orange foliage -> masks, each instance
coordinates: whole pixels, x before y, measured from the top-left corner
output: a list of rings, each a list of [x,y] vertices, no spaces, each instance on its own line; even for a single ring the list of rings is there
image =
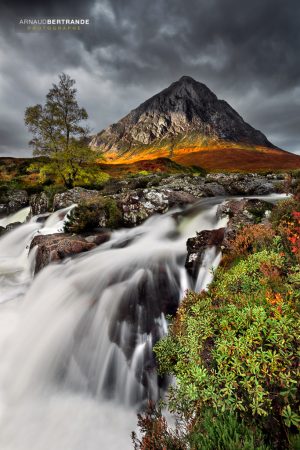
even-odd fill
[[[295,255],[298,260],[300,260],[300,212],[296,211],[292,211],[292,219],[290,220],[286,220],[281,223],[281,229],[285,234],[290,245],[290,249],[293,254]]]
[[[275,234],[274,230],[270,226],[262,224],[255,224],[246,226],[241,230],[237,234],[235,238],[230,242],[230,253],[226,259],[226,263],[233,261],[236,257],[250,253],[261,249],[266,247],[271,244]]]

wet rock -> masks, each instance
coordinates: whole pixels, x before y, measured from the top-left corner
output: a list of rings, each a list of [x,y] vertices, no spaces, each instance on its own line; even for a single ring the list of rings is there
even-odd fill
[[[79,187],[74,188],[64,192],[55,194],[53,201],[53,211],[60,209],[65,208],[81,201],[87,201],[92,200],[96,197],[100,195],[98,191],[94,190],[89,190]]]
[[[160,189],[166,189],[170,191],[179,191],[187,193],[195,197],[200,198],[206,195],[204,191],[205,181],[203,177],[196,176],[178,175],[174,175],[160,181],[159,186]]]
[[[120,209],[122,213],[122,221],[125,226],[134,226],[138,225],[155,213],[165,213],[168,209],[168,202],[167,197],[162,194],[163,193],[149,192],[138,191],[128,193],[118,199],[118,204]]]
[[[122,214],[122,221],[124,226],[135,226],[140,224],[154,214],[161,214],[167,212],[171,207],[184,205],[195,202],[198,199],[192,195],[185,192],[179,192],[166,189],[157,190],[155,189],[146,189],[142,190],[132,191],[120,196],[115,197]]]
[[[29,197],[25,190],[3,189],[0,193],[0,216],[11,214],[18,211],[18,210],[28,206]]]
[[[5,227],[0,226],[0,236],[16,228],[21,225],[23,224],[20,222],[14,222],[9,224]]]
[[[158,189],[166,189],[174,191],[180,191],[188,193],[198,198],[205,197],[235,195],[267,195],[274,192],[278,192],[279,186],[278,177],[266,177],[256,174],[220,174],[209,174],[205,177],[189,175],[174,175],[160,180]]]
[[[187,240],[187,256],[185,266],[189,274],[194,278],[196,278],[200,266],[206,249],[213,246],[216,247],[221,248],[224,239],[225,233],[225,228],[221,228],[214,230],[204,230],[199,233],[194,237]]]
[[[202,191],[205,197],[206,196],[210,197],[219,196],[225,196],[227,193],[223,185],[219,184],[215,182],[210,182],[212,183],[207,183],[203,185]]]
[[[24,190],[9,190],[6,195],[7,195],[7,201],[4,203],[2,203],[2,210],[6,209],[6,211],[5,212],[10,214],[15,212],[27,206],[28,206],[28,202],[29,200],[27,192]],[[1,199],[4,200],[4,198]]]
[[[9,214],[9,212],[7,204],[0,204],[0,217],[2,217]]]
[[[9,193],[9,197],[8,208],[10,213],[15,212],[24,207],[28,206],[28,202],[29,200],[27,192],[24,190],[14,190]]]
[[[31,216],[39,215],[41,214],[45,214],[49,209],[49,199],[45,192],[41,192],[41,193],[31,195],[29,199],[29,203],[31,210],[30,212]]]
[[[184,191],[179,191],[166,190],[162,191],[164,192],[168,199],[169,205],[169,207],[182,206],[195,203],[198,199],[197,197],[189,193]]]
[[[217,174],[208,174],[206,178],[206,182],[214,182],[222,186],[227,194],[232,195],[267,195],[278,191],[278,183],[277,178],[269,178],[262,176],[258,174],[224,174],[221,173]]]
[[[30,247],[30,252],[33,248],[37,247],[35,258],[36,260],[35,269],[35,273],[37,273],[48,264],[52,262],[59,262],[68,257],[84,252],[88,251],[105,242],[110,238],[110,233],[104,233],[88,236],[79,236],[62,234],[56,233],[57,234],[45,235],[37,235],[32,241]]]

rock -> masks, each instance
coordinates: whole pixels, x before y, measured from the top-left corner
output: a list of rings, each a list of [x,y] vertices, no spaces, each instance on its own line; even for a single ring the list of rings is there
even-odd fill
[[[125,226],[134,226],[138,225],[155,213],[162,213],[168,211],[168,202],[167,198],[164,194],[158,193],[155,191],[145,191],[147,192],[139,191],[133,191],[118,199],[118,205],[122,213],[122,221]]]
[[[254,189],[252,193],[254,195],[260,195],[258,196],[264,195],[268,195],[277,191],[277,187],[273,183],[267,182],[263,182],[262,180],[261,184],[258,184]]]
[[[42,192],[40,193],[31,195],[29,199],[29,203],[31,210],[30,214],[33,216],[44,214],[49,210],[49,199],[45,193],[46,192]]]
[[[138,225],[151,216],[155,214],[160,214],[164,213],[174,206],[181,206],[186,204],[193,203],[198,199],[192,195],[185,192],[179,192],[166,189],[156,190],[158,189],[145,189],[143,190],[139,190],[133,191],[114,197],[122,214],[122,221],[125,226],[134,226]]]
[[[198,199],[198,198],[193,195],[189,193],[184,191],[179,191],[165,190],[163,191],[168,198],[169,206],[170,207],[182,206],[195,203]]]
[[[228,252],[230,248],[230,243],[240,229],[246,225],[258,223],[264,220],[267,220],[268,212],[273,209],[274,205],[268,202],[258,199],[244,199],[240,200],[231,200],[219,206],[217,213],[218,218],[227,215],[229,219],[225,233],[223,244],[223,249]]]
[[[9,224],[5,227],[0,226],[0,236],[16,228],[21,225],[23,224],[20,222],[14,222]]]
[[[89,236],[78,236],[55,233],[57,234],[35,236],[30,245],[30,251],[37,246],[37,251],[35,257],[36,261],[35,268],[35,273],[37,273],[48,264],[52,262],[59,262],[68,257],[84,252],[88,251],[105,242],[110,238],[110,233],[105,233]]]
[[[205,196],[204,188],[205,182],[204,178],[197,176],[178,175],[174,175],[160,181],[158,189],[166,189],[170,191],[179,191],[187,193],[195,197],[200,198]]]
[[[10,231],[18,227],[19,226],[23,224],[20,222],[14,222],[9,224],[5,227],[6,231]]]
[[[55,194],[53,201],[53,211],[60,209],[65,208],[81,201],[85,201],[92,200],[96,197],[100,195],[98,191],[94,190],[89,190],[79,187],[74,188],[64,192]]]
[[[1,191],[0,196],[0,216],[11,214],[27,206],[28,206],[28,200],[29,200],[27,192],[24,190],[4,189],[6,190]]]
[[[214,230],[205,230],[198,233],[196,237],[191,238],[187,240],[187,252],[188,252],[185,264],[185,266],[189,274],[194,278],[196,278],[200,266],[206,249],[213,246],[220,248],[223,242],[225,234],[225,228],[221,228]]]
[[[9,193],[9,197],[8,208],[10,213],[15,212],[24,207],[28,206],[28,202],[29,200],[27,192],[24,190],[14,190]]]
[[[7,204],[0,204],[0,217],[2,217],[9,214],[9,212]]]
[[[220,196],[225,196],[227,193],[225,189],[222,185],[215,182],[210,182],[212,183],[208,183],[204,184],[203,188],[203,193],[204,195],[209,197]]]
[[[218,184],[222,186],[227,194],[232,195],[267,195],[271,193],[277,192],[278,188],[278,183],[276,179],[270,179],[257,174],[225,174],[220,173],[216,174],[208,174],[206,178],[206,182],[213,182]]]

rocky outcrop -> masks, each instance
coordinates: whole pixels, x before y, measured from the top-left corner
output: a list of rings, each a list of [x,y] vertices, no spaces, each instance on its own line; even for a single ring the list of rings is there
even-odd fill
[[[249,195],[267,195],[276,192],[280,189],[280,182],[282,178],[270,178],[256,174],[224,174],[209,174],[205,177],[176,175],[163,179],[160,183],[161,186],[174,190],[181,190],[185,192],[188,192],[197,197],[203,197],[224,196],[228,195],[232,196]]]
[[[194,279],[197,277],[198,271],[203,259],[204,254],[207,248],[212,247],[216,247],[220,249],[222,245],[224,239],[225,233],[225,228],[221,228],[213,230],[205,230],[197,233],[196,237],[191,238],[187,240],[187,255],[185,265],[187,271]]]
[[[30,251],[36,247],[35,264],[35,273],[37,273],[48,264],[52,262],[59,262],[68,257],[84,252],[88,251],[107,241],[110,237],[109,233],[104,233],[88,236],[78,236],[55,233],[57,234],[35,236],[30,245]]]
[[[194,203],[197,199],[192,195],[186,192],[174,191],[166,189],[154,190],[156,189],[140,189],[142,190],[133,191],[123,194],[114,197],[117,202],[122,215],[122,224],[125,226],[135,226],[141,223],[152,215],[155,214],[160,214],[164,213],[174,206],[182,206],[187,204]]]
[[[67,207],[80,202],[81,201],[86,201],[93,200],[100,195],[98,191],[94,190],[89,190],[79,187],[75,187],[75,188],[68,190],[64,192],[55,194],[53,201],[53,208],[52,206],[53,211]]]
[[[105,198],[110,198],[116,201],[120,214],[119,225],[129,227],[138,225],[154,214],[163,214],[171,208],[194,203],[200,198],[217,196],[248,195],[255,195],[268,194],[277,191],[279,181],[253,174],[244,175],[236,174],[229,175],[216,174],[205,177],[182,175],[175,175],[167,177],[148,176],[135,179],[122,180],[111,183],[103,193],[96,191],[79,188],[75,188],[65,192],[56,194],[53,203],[53,210],[69,206],[76,202],[80,210],[80,204],[88,203],[99,204],[99,216],[95,222],[95,227],[109,227],[107,217],[101,204]]]
[[[31,208],[30,216],[40,215],[76,204],[89,203],[102,203],[104,198],[116,200],[123,216],[120,225],[133,226],[139,224],[152,215],[158,213],[163,213],[173,207],[182,206],[196,202],[198,198],[220,196],[267,195],[271,193],[278,192],[281,188],[283,176],[272,174],[265,176],[254,174],[210,174],[205,177],[185,174],[177,174],[172,176],[152,174],[152,175],[129,178],[122,180],[112,180],[104,186],[103,191],[90,190],[78,187],[54,194],[53,200],[44,192],[31,195],[28,200],[27,192],[22,190],[0,192],[0,217],[11,213],[29,204]],[[98,222],[100,227],[109,227],[107,218],[103,212]]]
[[[31,195],[29,199],[29,203],[31,210],[31,216],[39,215],[41,214],[45,214],[49,209],[50,202],[48,197],[45,192],[41,192],[41,193]]]
[[[24,190],[9,190],[11,189],[0,192],[0,216],[1,216],[13,213],[27,206],[29,201],[28,193]]]
[[[267,195],[277,191],[279,187],[278,179],[261,176],[257,174],[208,174],[206,178],[206,182],[209,186],[210,183],[217,183],[217,185],[222,186],[228,195]]]

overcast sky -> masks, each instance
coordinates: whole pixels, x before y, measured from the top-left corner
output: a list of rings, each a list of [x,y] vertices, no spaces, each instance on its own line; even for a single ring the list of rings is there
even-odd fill
[[[50,0],[46,1],[0,0],[0,155],[22,156],[32,154],[27,144],[30,138],[23,121],[26,106],[42,103],[52,83],[57,81],[59,73],[66,72],[76,79],[80,105],[85,107],[89,114],[89,124],[95,133],[118,120],[143,101],[184,75],[189,75],[206,84],[218,97],[226,100],[253,126],[263,131],[272,142],[280,147],[300,154],[300,0],[89,0]],[[19,18],[73,18],[89,18],[92,24],[79,31],[19,32],[17,24]]]

